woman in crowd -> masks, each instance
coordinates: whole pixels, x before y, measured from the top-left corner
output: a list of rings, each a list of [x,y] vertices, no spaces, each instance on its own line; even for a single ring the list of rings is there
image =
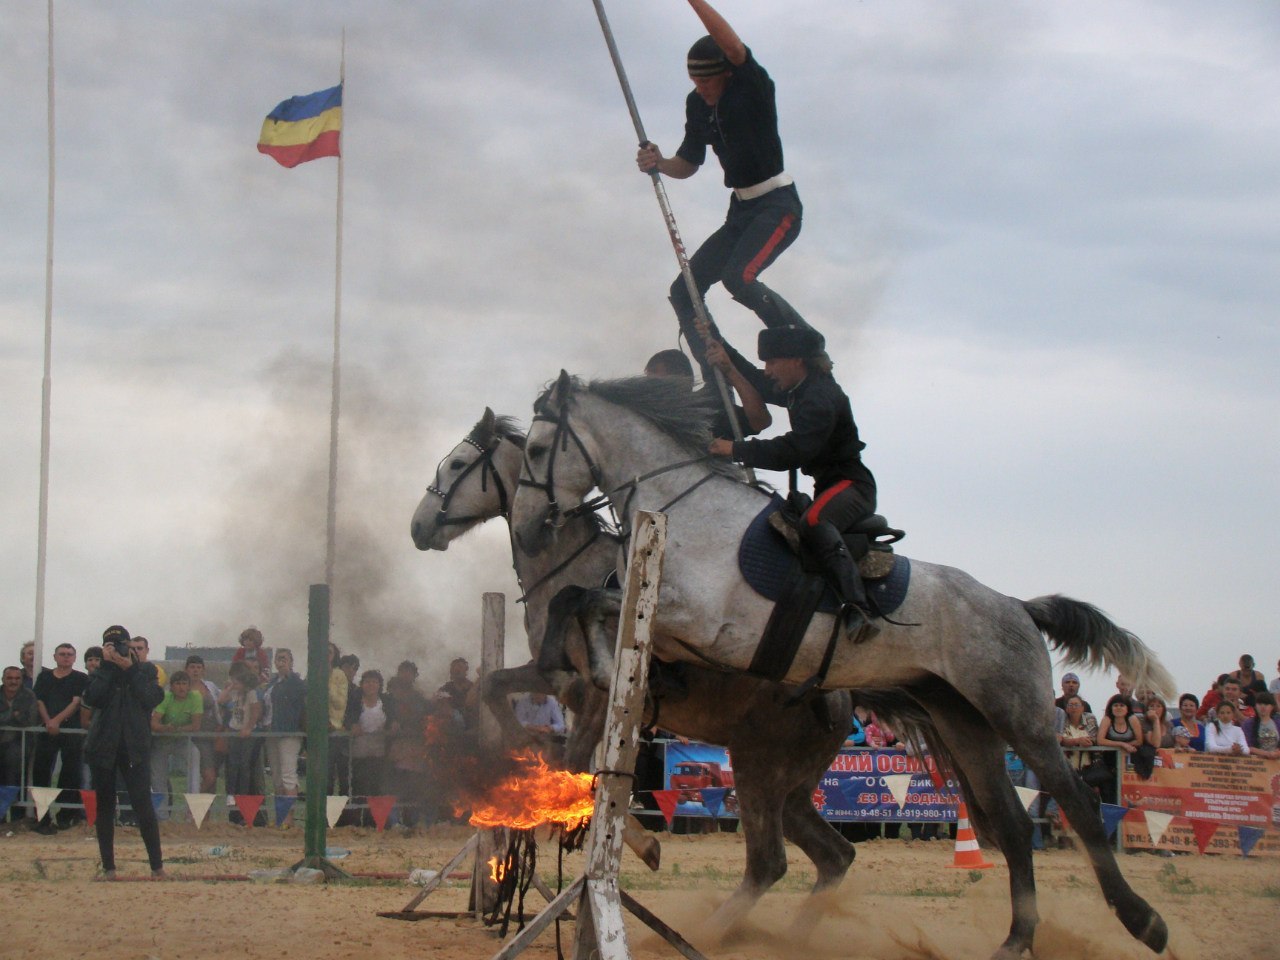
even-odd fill
[[[198,737],[194,739],[188,754],[188,788],[190,792],[205,793],[215,792],[218,769],[217,739],[209,737]],[[224,730],[218,705],[221,692],[215,684],[205,678],[205,661],[200,655],[192,654],[186,658],[185,670],[190,679],[191,691],[201,696],[203,710],[200,727],[201,732],[220,732]]]
[[[260,741],[250,738],[262,715],[261,695],[258,690],[259,678],[255,663],[242,662],[232,663],[228,682],[218,699],[224,710],[225,725],[230,734],[226,774],[226,790],[229,795],[254,794],[254,761],[260,762]],[[229,813],[229,821],[235,824],[243,824],[241,813],[237,810]],[[259,810],[261,825],[265,825],[265,818]]]
[[[1250,751],[1242,729],[1237,725],[1238,716],[1236,706],[1230,702],[1224,700],[1216,707],[1216,719],[1206,723],[1204,732],[1205,752],[1214,754],[1247,755]]]
[[[1142,728],[1132,720],[1132,710],[1128,698],[1118,693],[1107,702],[1106,714],[1100,724],[1097,740],[1098,745],[1116,748],[1131,756],[1145,742]]]
[[[1263,691],[1255,694],[1255,705],[1256,717],[1247,735],[1246,740],[1252,755],[1270,759],[1280,759],[1280,733],[1275,718],[1276,698],[1271,692]]]
[[[1146,701],[1144,714],[1140,722],[1144,737],[1144,742],[1149,743],[1157,749],[1171,749],[1176,746],[1173,733],[1173,727],[1168,718],[1166,704],[1158,697],[1153,696]]]
[[[268,731],[277,735],[265,739],[275,796],[298,796],[298,761],[303,743],[303,736],[279,736],[278,734],[301,734],[304,730],[307,692],[305,681],[293,670],[293,655],[288,648],[278,648],[273,656],[277,672],[267,685],[263,695],[263,713]],[[292,826],[294,813],[290,810],[280,826]]]
[[[1204,725],[1198,720],[1199,700],[1194,694],[1184,693],[1179,700],[1179,715],[1173,726],[1175,749],[1184,752],[1204,752]]]
[[[367,670],[362,674],[359,686],[360,696],[349,701],[344,724],[351,736],[352,792],[359,799],[383,795],[386,776],[387,734],[392,711],[391,705],[383,693],[384,679],[378,670]],[[369,826],[366,811],[365,824]]]

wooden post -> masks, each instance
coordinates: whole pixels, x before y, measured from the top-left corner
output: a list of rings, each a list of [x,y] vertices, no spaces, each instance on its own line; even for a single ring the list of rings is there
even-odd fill
[[[476,853],[473,868],[471,903],[478,921],[493,910],[497,903],[499,887],[491,878],[489,859],[505,857],[509,842],[509,831],[504,828],[478,830]],[[505,597],[503,593],[488,592],[482,595],[482,643],[478,682],[482,682],[488,674],[503,667],[505,642]],[[501,749],[501,731],[497,721],[490,710],[479,710],[479,739],[482,756]]]

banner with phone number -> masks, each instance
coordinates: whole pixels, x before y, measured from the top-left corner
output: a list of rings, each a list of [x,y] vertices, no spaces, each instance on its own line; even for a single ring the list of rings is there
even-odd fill
[[[1122,803],[1133,808],[1122,823],[1123,843],[1128,848],[1144,849],[1197,850],[1193,821],[1218,825],[1204,852],[1240,855],[1239,828],[1264,831],[1249,855],[1280,856],[1280,761],[1256,757],[1189,753],[1161,750],[1157,767],[1149,780],[1143,780],[1132,770],[1125,771],[1122,783]],[[1150,810],[1175,817],[1156,845],[1143,812]]]
[[[836,821],[877,822],[947,822],[956,820],[955,800],[958,784],[945,780],[940,790],[921,759],[896,750],[853,748],[840,751],[813,794],[813,803],[825,819]],[[725,749],[696,742],[686,743],[668,742],[665,751],[664,789],[680,791],[675,816],[712,816],[700,800],[700,790],[734,786],[731,757]],[[730,794],[721,816],[736,816],[735,798]],[[895,798],[895,790],[903,802]]]

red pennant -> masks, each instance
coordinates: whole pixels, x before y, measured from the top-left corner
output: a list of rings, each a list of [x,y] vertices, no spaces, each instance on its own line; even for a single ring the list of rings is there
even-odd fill
[[[680,791],[672,790],[654,790],[652,794],[669,827],[674,817]]]
[[[97,803],[96,792],[92,790],[80,790],[81,799],[84,807],[87,825],[92,828],[96,823],[97,811]]]
[[[366,799],[377,830],[379,832],[384,830],[389,815],[396,801],[396,796],[371,796]]]
[[[258,812],[265,799],[263,795],[235,795],[234,800],[235,806],[241,814],[246,828],[251,828]]]
[[[1220,825],[1214,821],[1196,818],[1188,818],[1194,834],[1199,852],[1204,854],[1213,836]]]

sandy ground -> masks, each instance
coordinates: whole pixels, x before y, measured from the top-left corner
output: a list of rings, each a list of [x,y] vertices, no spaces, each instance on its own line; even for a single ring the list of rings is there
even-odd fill
[[[468,827],[440,826],[416,835],[348,828],[331,831],[328,843],[351,851],[339,864],[352,874],[395,874],[396,880],[367,877],[322,885],[212,879],[289,866],[302,856],[301,832],[174,824],[163,827],[170,882],[95,882],[96,846],[91,832],[81,826],[49,838],[20,830],[0,838],[0,904],[5,920],[0,957],[190,960],[277,958],[424,957],[434,960],[488,960],[501,945],[494,931],[469,918],[404,922],[376,916],[403,908],[417,891],[406,879],[411,868],[440,868],[472,834]],[[1007,874],[998,855],[987,853],[997,867],[980,873],[951,869],[952,843],[881,840],[858,844],[858,859],[842,887],[826,900],[826,915],[803,945],[787,929],[813,875],[809,863],[792,849],[790,873],[725,944],[707,949],[712,960],[921,960],[988,957],[1005,936],[1009,920]],[[1172,930],[1169,956],[1184,960],[1241,956],[1256,960],[1280,959],[1280,865],[1274,860],[1136,854],[1121,857],[1122,870],[1137,890],[1162,912]],[[1129,937],[1104,904],[1086,860],[1076,851],[1052,851],[1036,854],[1041,917],[1035,955],[1048,960],[1120,960],[1153,956]],[[653,875],[627,852],[622,886],[696,944],[701,920],[735,887],[744,859],[743,841],[737,834],[663,837],[663,868]],[[131,879],[149,873],[137,832],[122,829],[116,838],[120,873]],[[469,884],[457,879],[431,894],[419,909],[465,910]],[[629,927],[634,955],[677,958],[674,951],[636,922]],[[539,870],[553,888],[557,882],[555,845],[541,845]],[[553,926],[523,955],[543,960],[556,956]],[[566,857],[566,878],[581,872],[582,853]],[[215,845],[230,847],[222,857],[208,854]],[[566,924],[563,941],[570,950],[572,929]],[[532,912],[543,902],[531,891]]]

